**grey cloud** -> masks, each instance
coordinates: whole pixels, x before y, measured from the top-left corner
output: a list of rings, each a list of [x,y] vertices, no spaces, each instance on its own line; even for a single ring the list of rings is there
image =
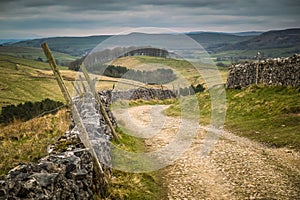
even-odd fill
[[[279,28],[289,26],[299,26],[300,11],[300,3],[296,0],[226,0],[160,0],[156,1],[150,0],[146,0],[142,1],[138,0],[113,0],[76,0],[72,1],[38,0],[0,0],[0,38],[1,36],[1,29],[6,31],[39,30],[46,28],[71,28],[75,30],[86,29],[93,29],[98,26],[103,30],[108,27],[117,29],[121,27],[138,27],[145,26],[173,28],[201,29],[201,27],[209,28],[220,31],[221,27],[226,31],[231,28],[236,30],[255,29],[263,30],[267,28]]]
[[[292,0],[274,0],[262,1],[254,0],[256,1],[233,0],[209,0],[161,0],[157,1],[149,0],[142,1],[138,0],[117,0],[113,1],[109,0],[92,0],[62,1],[58,2],[54,0],[29,0],[25,1],[19,0],[13,0],[11,1],[5,0],[0,2],[2,8],[9,4],[11,9],[18,9],[18,7],[22,8],[33,7],[58,6],[56,5],[63,6],[70,11],[74,10],[75,11],[85,10],[114,11],[130,10],[135,7],[140,7],[144,5],[150,5],[163,7],[167,6],[183,8],[209,8],[224,11],[231,10],[234,15],[234,11],[238,12],[241,9],[245,11],[254,11],[261,12],[266,11],[272,8],[285,9],[283,8],[290,6],[291,8],[298,7],[299,9],[299,5],[298,1]]]
[[[138,0],[126,0],[128,1],[120,0],[115,1],[107,0],[92,0],[62,1],[58,2],[54,0],[29,0],[25,1],[19,0],[15,0],[9,1],[5,0],[0,2],[0,9],[5,13],[19,11],[23,9],[31,8],[33,7],[42,9],[43,7],[56,6],[60,6],[69,12],[81,12],[89,10],[92,11],[114,11],[118,12],[127,11],[134,11],[148,5],[159,8],[165,8],[167,7],[171,9],[178,8],[185,10],[185,14],[189,15],[188,9],[194,10],[198,10],[201,15],[202,8],[206,8],[215,14],[246,15],[265,15],[288,14],[299,14],[300,4],[299,2],[294,0],[274,0],[262,1],[226,0],[228,1],[220,0],[161,0],[157,1],[149,0],[142,1]]]

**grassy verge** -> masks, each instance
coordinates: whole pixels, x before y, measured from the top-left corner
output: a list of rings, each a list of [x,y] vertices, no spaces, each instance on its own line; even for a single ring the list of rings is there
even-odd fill
[[[110,185],[109,190],[107,199],[131,199],[135,200],[141,199],[154,200],[162,198],[164,193],[161,187],[160,171],[157,171],[149,173],[131,173],[113,169],[113,176]],[[141,139],[129,135],[125,133],[122,129],[118,128],[117,131],[120,138],[120,143],[114,144],[119,148],[126,151],[135,152],[144,152],[146,151],[144,143]]]
[[[35,162],[47,154],[47,146],[55,142],[57,138],[62,135],[67,131],[69,127],[70,121],[69,115],[65,109],[58,111],[58,114],[52,115],[52,114],[30,120],[26,122],[16,122],[12,124],[6,126],[0,127],[0,178],[6,174],[11,169],[21,163]]]
[[[275,86],[251,86],[242,90],[226,90],[227,109],[225,125],[225,128],[232,131],[237,135],[244,136],[268,145],[278,147],[287,147],[300,150],[300,135],[299,131],[300,117],[300,93],[298,88]],[[200,124],[208,124],[210,121],[211,100],[208,92],[198,93],[197,96],[199,102],[200,114]],[[178,101],[166,110],[166,114],[176,116],[180,115],[180,105]]]
[[[300,134],[299,130],[300,126],[300,101],[299,103],[300,95],[299,88],[285,87],[273,87],[275,86],[267,87],[251,86],[243,90],[228,90],[227,95],[227,101],[228,105],[226,122],[227,128],[235,132],[240,135],[277,147],[288,147],[300,150]]]

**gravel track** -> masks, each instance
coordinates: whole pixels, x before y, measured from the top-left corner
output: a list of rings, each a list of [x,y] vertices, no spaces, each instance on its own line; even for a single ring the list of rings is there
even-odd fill
[[[162,168],[163,180],[164,187],[167,188],[167,199],[274,199],[300,199],[300,156],[299,152],[284,148],[270,148],[245,138],[239,137],[228,131],[223,131],[212,152],[207,156],[203,158],[199,157],[202,144],[207,132],[205,126],[199,126],[195,137],[192,143],[181,156],[170,165]],[[124,116],[124,112],[116,111],[114,113],[120,123],[124,125],[131,124],[127,128],[134,130],[140,130],[139,133],[143,137],[152,136],[145,139],[146,145],[150,152],[168,146],[176,135],[182,120],[178,117],[165,117],[162,111],[167,106],[147,106],[130,107]],[[184,124],[182,126],[188,127],[188,125]]]

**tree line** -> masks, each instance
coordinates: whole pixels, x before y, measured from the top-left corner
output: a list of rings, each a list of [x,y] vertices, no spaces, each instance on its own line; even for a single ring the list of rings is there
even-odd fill
[[[173,81],[177,78],[175,74],[174,75],[173,70],[169,69],[160,68],[155,70],[150,71],[130,69],[126,68],[127,67],[110,65],[103,70],[103,75],[111,77],[119,78],[123,78],[137,81],[150,84],[152,83],[157,84],[165,84]]]
[[[62,107],[64,105],[62,102],[50,100],[51,99],[46,98],[40,102],[29,102],[21,103],[17,105],[10,105],[3,107],[2,108],[2,112],[0,116],[0,123],[7,124],[12,122],[16,120],[26,121],[38,116],[43,115],[43,113],[47,114],[56,112],[58,108]]]

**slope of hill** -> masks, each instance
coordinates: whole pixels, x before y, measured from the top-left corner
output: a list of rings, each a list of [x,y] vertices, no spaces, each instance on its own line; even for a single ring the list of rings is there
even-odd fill
[[[75,56],[81,56],[89,52],[98,44],[111,36],[103,35],[102,35],[100,36],[78,37],[61,37],[45,38],[39,39],[29,40],[18,42],[11,44],[3,44],[3,45],[23,47],[36,47],[40,48],[41,44],[46,42],[53,51],[55,51],[69,54]]]
[[[232,34],[224,33],[204,32],[200,33],[194,33],[186,34],[190,37],[196,41],[203,46],[203,47],[209,49],[207,50],[212,50],[215,48],[229,44],[236,44],[234,43],[245,41],[252,38],[254,36],[240,36]]]
[[[253,50],[272,49],[293,48],[286,51],[289,51],[289,55],[295,53],[300,45],[300,31],[299,27],[294,29],[281,30],[264,32],[264,33],[252,31],[253,32],[230,33],[208,32],[196,32],[186,33],[186,35],[192,38],[205,48],[209,52],[225,52],[231,50]],[[78,37],[58,37],[37,39],[3,44],[3,46],[33,47],[39,47],[43,42],[47,42],[52,50],[55,51],[69,54],[75,56],[81,56],[87,54],[97,45],[112,36],[106,35],[98,35],[100,36]],[[167,40],[171,46],[173,42],[170,34],[152,34],[154,39],[153,44],[165,44]],[[132,33],[132,41],[130,40],[130,44],[134,45],[137,38],[139,39],[143,38],[147,34],[139,33]],[[284,49],[284,53],[286,53]]]
[[[6,43],[15,43],[23,40],[21,39],[0,39],[0,45]]]
[[[288,48],[293,47],[300,46],[300,28],[296,29],[290,29],[273,31],[269,31],[261,34],[246,41],[239,42],[235,44],[231,44],[225,45],[226,46],[220,48],[219,51],[236,50],[257,50],[261,49],[282,48]]]
[[[247,31],[245,32],[241,32],[231,33],[232,35],[243,36],[257,36],[262,34],[264,32],[256,31]]]
[[[0,54],[0,71],[1,69],[0,78],[0,107],[12,104],[16,104],[21,103],[28,101],[40,101],[46,98],[49,98],[53,100],[64,101],[63,97],[57,84],[52,74],[52,71],[49,70],[50,66],[46,63],[21,58],[17,58],[12,56]],[[64,69],[63,74],[65,80],[67,80],[67,85],[71,88],[71,84],[68,80],[72,80],[75,72],[69,71],[66,74]]]
[[[30,47],[40,47],[41,43],[47,42],[50,48],[54,51],[65,53],[75,56],[81,56],[91,51],[98,44],[112,36],[104,36],[100,36],[80,37],[58,37],[37,39],[24,41],[14,43],[2,44],[7,46]],[[191,33],[185,34],[195,40],[205,48],[211,48],[222,45],[227,44],[232,44],[238,42],[244,41],[253,37],[254,36],[240,36],[224,33],[202,32],[197,33]],[[162,39],[164,44],[168,40],[172,44],[172,37],[168,34],[152,34],[153,38],[155,38],[155,43],[162,43],[158,41]],[[133,38],[140,38],[145,36],[145,34],[139,33],[132,33]],[[135,40],[132,40],[132,45],[134,45]]]
[[[18,58],[22,58],[32,60],[44,62],[47,60],[41,48],[33,47],[25,47],[5,46],[0,46],[0,54],[7,55],[15,57],[17,57],[16,60],[18,60]],[[74,60],[78,58],[76,57],[68,54],[52,51],[58,65],[60,65],[67,66],[69,62],[73,61]]]
[[[151,70],[159,68],[171,69],[177,74],[178,78],[174,81],[165,85],[170,88],[174,85],[178,86],[179,85],[184,85],[183,79],[188,81],[190,85],[191,84],[195,85],[200,84],[204,84],[205,80],[193,65],[189,62],[185,60],[180,60],[168,58],[167,59],[158,57],[142,56],[134,56],[130,57],[126,57],[120,58],[115,60],[112,64],[116,65],[125,66],[131,68],[143,70],[147,70],[151,69]],[[219,71],[221,78],[225,83],[228,75],[228,70],[225,68],[220,68]],[[203,69],[211,69],[212,66],[208,64],[202,64],[199,66]]]

